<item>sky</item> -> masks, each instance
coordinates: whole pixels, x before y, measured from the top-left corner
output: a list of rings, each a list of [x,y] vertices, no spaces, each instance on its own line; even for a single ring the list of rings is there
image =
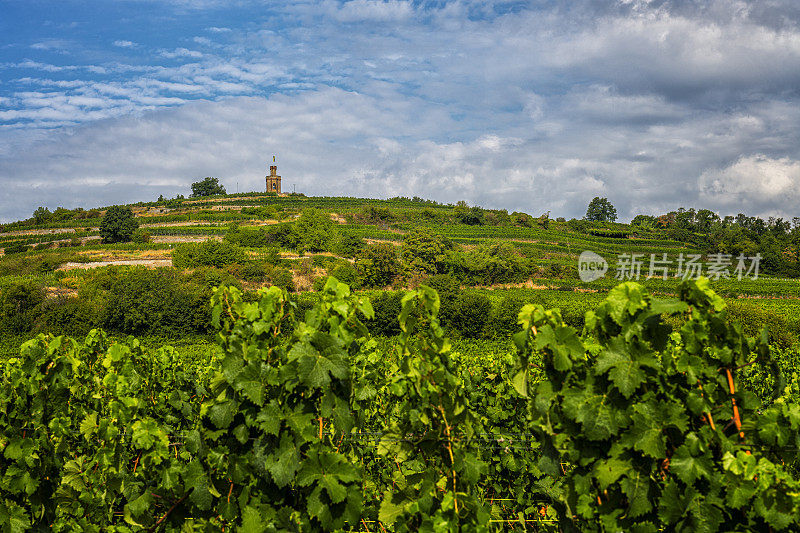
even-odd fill
[[[317,195],[385,198],[401,195],[540,214],[581,218],[593,196],[608,197],[624,221],[638,214],[661,214],[681,207],[710,208],[721,214],[800,217],[800,6],[796,0],[473,1],[337,0],[0,0],[0,222],[28,218],[37,207],[93,207],[190,194],[191,183],[212,175],[231,192],[261,190],[274,154],[285,190]]]

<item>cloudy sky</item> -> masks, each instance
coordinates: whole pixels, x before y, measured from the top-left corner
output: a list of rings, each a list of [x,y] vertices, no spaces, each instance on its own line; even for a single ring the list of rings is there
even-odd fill
[[[28,217],[37,206],[90,207],[189,194],[191,183],[205,176],[217,176],[230,192],[262,189],[271,155],[276,154],[285,189],[311,194],[371,197],[416,196],[557,216],[581,217],[592,196],[607,196],[626,220],[639,213],[657,214],[683,206],[712,208],[724,214],[800,217],[800,5],[796,0],[737,1],[733,0],[502,1],[308,0],[0,0],[0,222]]]

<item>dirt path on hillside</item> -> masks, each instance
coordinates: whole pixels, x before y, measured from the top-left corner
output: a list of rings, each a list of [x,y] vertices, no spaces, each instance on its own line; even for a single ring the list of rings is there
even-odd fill
[[[54,228],[50,229],[26,230],[19,230],[1,233],[0,232],[0,237],[26,236],[33,235],[46,235],[62,233],[75,233],[76,228]],[[100,228],[90,228],[94,231],[96,231]]]
[[[171,244],[176,243],[190,243],[203,242],[209,239],[219,241],[223,239],[223,235],[187,235],[183,236],[179,235],[174,236],[166,235],[157,235],[151,237],[151,243],[162,244],[167,243]]]
[[[145,266],[149,268],[165,267],[172,266],[172,259],[131,259],[129,260],[122,260],[100,261],[83,263],[71,262],[62,264],[57,270],[88,269],[110,266],[116,265],[137,266]]]

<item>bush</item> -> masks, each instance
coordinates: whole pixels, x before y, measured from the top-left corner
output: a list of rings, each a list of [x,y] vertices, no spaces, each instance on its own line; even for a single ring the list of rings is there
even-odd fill
[[[415,230],[405,235],[400,251],[405,267],[408,271],[432,274],[437,271],[437,267],[444,257],[445,246],[440,237],[420,230]]]
[[[452,314],[449,318],[449,326],[466,338],[478,338],[482,336],[491,311],[491,303],[487,296],[475,293],[463,293],[456,298],[453,304]]]
[[[45,300],[39,308],[35,321],[35,330],[56,335],[85,335],[96,326],[97,317],[93,306],[89,305],[83,299],[76,297],[59,297]]]
[[[355,267],[348,263],[337,266],[331,270],[330,275],[331,275],[341,282],[348,284],[352,289],[356,290],[362,287],[361,286],[358,277],[358,273]]]
[[[0,331],[8,333],[21,333],[32,330],[34,320],[37,315],[37,308],[45,299],[45,293],[42,287],[30,281],[15,282],[0,290]]]
[[[765,326],[768,330],[770,341],[780,348],[786,348],[792,345],[797,341],[797,337],[784,318],[776,314],[751,303],[734,300],[728,304],[728,321],[733,322],[738,322],[742,327],[744,334],[751,337],[758,337]]]
[[[131,238],[132,242],[141,244],[145,243],[149,243],[151,241],[151,237],[150,233],[146,230],[141,228],[137,228],[133,233]]]
[[[220,268],[233,263],[243,263],[247,260],[244,251],[236,245],[226,242],[217,241],[210,239],[200,243],[187,243],[176,246],[172,253],[173,266],[177,268],[192,268],[202,266],[214,266]]]
[[[138,227],[138,223],[135,219],[130,207],[117,205],[109,207],[100,222],[99,231],[103,243],[109,243],[126,242],[130,241],[134,232]]]
[[[359,276],[362,285],[366,287],[384,287],[392,283],[393,279],[401,272],[400,263],[397,257],[397,251],[394,245],[382,243],[368,246],[357,256],[355,263]]]
[[[375,313],[374,319],[364,321],[372,335],[390,336],[399,335],[400,329],[398,318],[402,306],[401,304],[403,293],[398,291],[390,291],[388,292],[382,292],[376,297],[371,299],[372,306]]]
[[[285,289],[288,291],[293,292],[295,288],[292,271],[281,267],[276,267],[270,274],[269,276],[271,284]]]
[[[24,244],[14,244],[16,245],[5,246],[4,251],[5,255],[9,255],[18,253],[22,253],[28,251],[29,247]]]
[[[309,251],[313,252],[318,251],[327,251],[333,235],[334,229],[334,224],[327,212],[312,208],[302,210],[301,215],[295,223],[296,231],[299,237],[297,248],[299,252]]]
[[[345,232],[336,232],[332,238],[329,247],[329,251],[338,255],[345,257],[354,257],[364,249],[365,243],[362,238]]]
[[[194,331],[205,332],[210,326],[209,300],[211,292],[186,283],[186,278],[179,276],[173,269],[163,268],[152,270],[142,267],[114,269],[101,284],[108,287],[104,292],[104,303],[99,320],[101,327],[107,330],[128,334],[154,334],[172,336],[179,336]]]
[[[267,232],[261,229],[242,229],[237,226],[232,225],[233,227],[225,234],[224,241],[244,247],[249,247],[258,248],[270,246],[273,241],[270,237]]]
[[[509,338],[519,330],[518,319],[519,313],[523,306],[528,303],[525,299],[512,295],[504,297],[492,310],[489,319],[486,324],[484,336],[488,338]]]
[[[437,274],[427,279],[424,284],[436,290],[440,297],[440,307],[439,318],[442,326],[450,326],[450,317],[452,316],[454,303],[461,291],[459,282],[455,277],[449,274]]]

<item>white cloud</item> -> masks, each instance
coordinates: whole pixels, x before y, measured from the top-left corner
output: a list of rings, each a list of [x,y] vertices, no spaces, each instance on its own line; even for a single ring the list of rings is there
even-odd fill
[[[200,52],[195,50],[191,50],[184,48],[177,48],[171,51],[165,50],[160,52],[159,55],[163,57],[172,59],[177,58],[190,58],[195,59],[202,58],[203,54]]]
[[[706,3],[646,1],[577,2],[533,9],[523,3],[464,0],[442,4],[387,0],[322,1],[269,5],[269,18],[236,28],[206,27],[208,37],[183,36],[147,65],[70,61],[70,66],[23,59],[3,67],[25,70],[0,99],[0,181],[12,180],[24,201],[0,200],[3,216],[38,199],[53,176],[63,177],[62,187],[78,187],[84,177],[110,180],[90,197],[113,204],[112,194],[175,195],[175,185],[209,173],[241,182],[241,188],[260,186],[264,155],[280,153],[283,174],[312,194],[415,195],[568,216],[582,216],[591,196],[609,196],[623,217],[668,211],[680,205],[797,215],[795,162],[800,160],[800,12],[778,1],[766,5],[729,0],[711,0]],[[181,0],[183,10],[225,7],[218,0]],[[35,195],[24,192],[25,179],[41,184]],[[194,41],[202,51],[170,47]],[[31,134],[36,127],[53,129],[49,133]],[[66,188],[52,198],[67,198]]]
[[[409,1],[401,0],[349,0],[335,7],[331,2],[326,2],[325,6],[333,17],[340,22],[362,22],[366,21],[381,22],[401,21],[409,19],[414,13],[413,5]]]
[[[127,40],[115,40],[113,43],[114,46],[124,48],[134,48],[138,46],[137,43]]]
[[[700,175],[699,182],[700,190],[706,200],[729,208],[738,206],[768,203],[785,203],[792,202],[797,206],[800,199],[800,161],[787,158],[772,158],[762,154],[743,156],[729,166],[719,169],[711,169]]]

